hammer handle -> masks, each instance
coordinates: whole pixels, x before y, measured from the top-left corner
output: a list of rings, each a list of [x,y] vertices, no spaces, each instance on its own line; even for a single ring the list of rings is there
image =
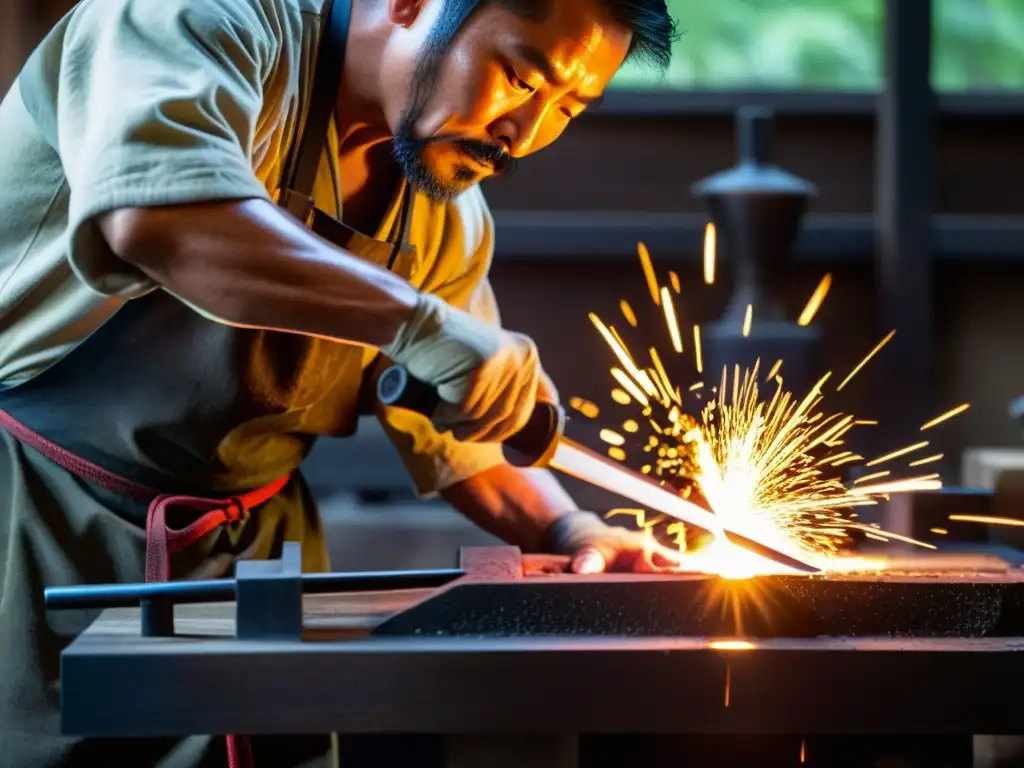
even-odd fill
[[[502,446],[512,451],[506,451],[506,459],[514,465],[526,467],[545,466],[550,459],[564,430],[565,414],[563,409],[555,404],[538,401],[526,425],[518,432],[507,439]],[[436,388],[412,376],[403,366],[395,365],[386,369],[378,379],[377,388],[378,399],[382,404],[407,409],[428,417],[432,416],[441,401]]]

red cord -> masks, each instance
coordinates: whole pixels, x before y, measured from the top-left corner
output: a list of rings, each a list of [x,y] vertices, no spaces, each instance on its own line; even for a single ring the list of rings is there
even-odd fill
[[[223,524],[244,520],[251,509],[264,503],[281,491],[290,479],[287,475],[262,488],[235,497],[218,499],[166,494],[113,473],[66,450],[31,430],[0,409],[0,427],[21,442],[33,448],[51,461],[77,476],[117,494],[139,501],[148,502],[145,578],[146,583],[165,582],[170,579],[170,556],[186,548]],[[250,740],[247,736],[227,735],[226,740],[229,768],[253,768],[254,763]],[[204,513],[183,529],[169,528],[166,515],[171,507],[182,507]]]

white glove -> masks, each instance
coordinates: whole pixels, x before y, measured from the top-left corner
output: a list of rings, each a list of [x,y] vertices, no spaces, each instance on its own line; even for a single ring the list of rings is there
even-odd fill
[[[405,367],[411,376],[435,387],[442,401],[430,419],[440,431],[450,430],[456,439],[477,442],[502,442],[525,426],[534,409],[542,375],[536,345],[527,337],[486,323],[430,294],[423,294],[411,318],[401,327],[394,341],[380,349],[386,356]],[[556,396],[545,386],[543,390],[546,400]]]

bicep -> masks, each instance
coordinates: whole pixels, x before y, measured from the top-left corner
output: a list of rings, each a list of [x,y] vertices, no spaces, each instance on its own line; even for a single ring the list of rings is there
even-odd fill
[[[78,277],[102,293],[128,297],[144,289],[149,281],[135,269],[116,258],[93,219],[112,210],[269,196],[253,171],[251,159],[257,122],[264,106],[262,85],[272,50],[251,3],[225,0],[164,0],[146,4],[131,0],[95,0],[80,4],[65,21],[61,38],[44,43],[22,74],[20,89],[28,109],[59,155],[68,184],[69,260]]]

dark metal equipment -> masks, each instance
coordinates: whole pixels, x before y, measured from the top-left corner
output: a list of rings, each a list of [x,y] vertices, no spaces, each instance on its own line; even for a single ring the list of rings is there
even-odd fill
[[[805,392],[822,374],[820,362],[820,333],[810,326],[799,326],[794,318],[788,318],[779,298],[781,289],[790,275],[790,253],[809,201],[817,192],[813,185],[772,164],[771,112],[761,107],[743,107],[737,114],[738,165],[700,181],[693,188],[693,194],[705,202],[716,230],[719,252],[732,267],[735,286],[729,303],[720,321],[703,327],[703,357],[705,374],[712,384],[718,384],[723,368],[739,365],[740,369],[751,368],[760,357],[763,375],[778,360],[784,360],[782,374],[790,391]],[[748,305],[752,308],[753,321],[747,336],[743,333]]]
[[[568,559],[525,555],[509,547],[463,549],[457,568],[415,573],[301,575],[298,545],[287,544],[281,561],[241,564],[234,581],[92,587],[48,591],[47,603],[53,610],[135,605],[145,598],[176,602],[174,634],[145,638],[137,607],[113,607],[62,653],[62,729],[70,735],[122,738],[189,735],[198,733],[315,734],[401,739],[408,733],[444,746],[436,763],[417,750],[417,768],[504,766],[520,768],[612,768],[646,755],[645,764],[671,764],[674,755],[718,765],[817,765],[832,768],[872,765],[904,749],[913,766],[970,767],[970,734],[1020,734],[1024,729],[1010,701],[1024,672],[1024,574],[1021,555],[979,554],[980,540],[973,551],[900,556],[885,575],[793,576],[734,581],[691,574],[574,576],[564,572]],[[981,492],[921,495],[914,526],[933,526],[953,512],[979,513],[988,502]]]

